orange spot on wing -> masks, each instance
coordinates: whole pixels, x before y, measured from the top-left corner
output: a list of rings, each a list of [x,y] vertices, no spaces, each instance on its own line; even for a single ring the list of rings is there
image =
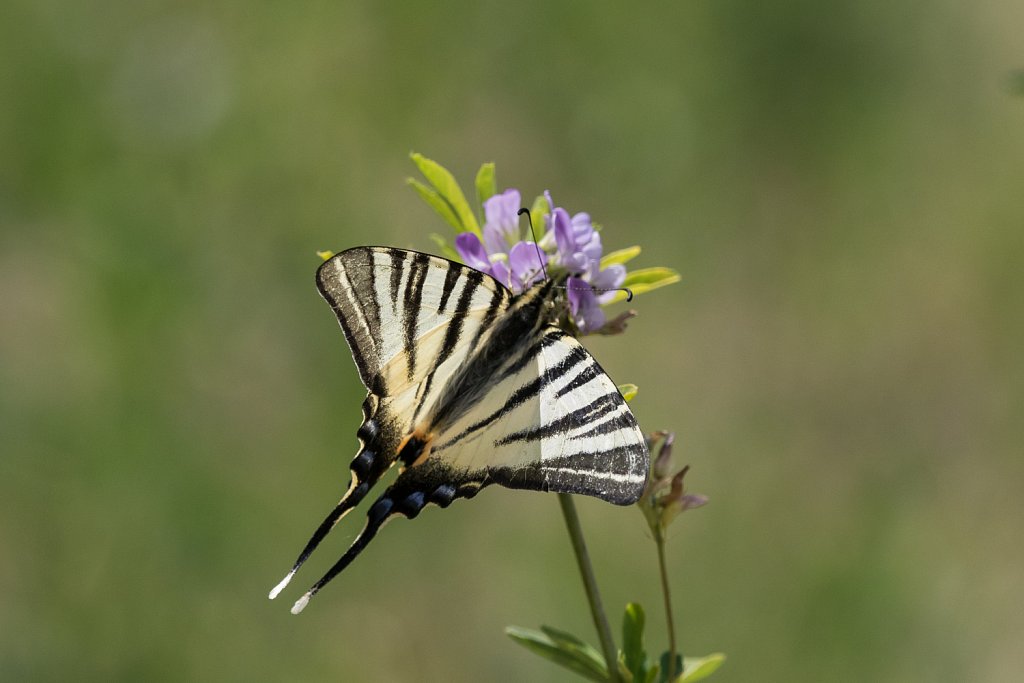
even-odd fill
[[[422,463],[429,457],[432,447],[435,435],[431,433],[427,433],[424,428],[418,428],[404,437],[399,444],[396,450],[396,454],[400,456],[412,440],[420,441],[421,449],[419,454],[411,464],[402,467],[403,470],[409,467],[414,467]]]

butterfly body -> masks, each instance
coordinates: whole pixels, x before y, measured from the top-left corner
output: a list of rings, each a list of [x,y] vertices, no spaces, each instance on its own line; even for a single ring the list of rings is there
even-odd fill
[[[286,579],[270,595],[274,598],[333,525],[362,500],[379,478],[397,462],[402,472],[369,509],[366,527],[342,558],[292,609],[296,611],[361,552],[383,523],[397,514],[413,519],[429,502],[444,508],[457,498],[474,496],[482,487],[496,483],[512,488],[588,494],[620,505],[635,502],[644,487],[648,458],[643,436],[618,390],[590,354],[573,337],[555,325],[564,306],[557,283],[547,279],[516,296],[491,277],[460,264],[426,254],[384,247],[358,247],[338,254],[322,264],[316,276],[319,290],[336,314],[368,394],[363,404],[363,421],[357,432],[360,448],[351,465],[351,487],[313,535]]]

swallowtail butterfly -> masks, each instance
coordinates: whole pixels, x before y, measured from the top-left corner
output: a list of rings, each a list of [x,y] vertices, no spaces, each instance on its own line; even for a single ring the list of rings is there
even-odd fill
[[[584,494],[622,505],[634,503],[642,493],[648,469],[648,450],[637,422],[611,379],[577,340],[555,324],[565,308],[565,289],[549,278],[516,295],[488,275],[449,260],[417,252],[384,247],[357,247],[338,254],[323,263],[316,274],[319,291],[335,312],[368,395],[362,405],[363,421],[357,432],[360,448],[351,465],[351,481],[347,492],[318,527],[286,577],[269,594],[274,599],[333,526],[365,497],[381,476],[397,462],[401,474],[369,507],[366,525],[344,555],[292,608],[293,614],[303,610],[309,599],[359,555],[386,521],[397,514],[412,519],[430,502],[444,508],[457,498],[470,498],[486,485],[499,484],[510,488]]]

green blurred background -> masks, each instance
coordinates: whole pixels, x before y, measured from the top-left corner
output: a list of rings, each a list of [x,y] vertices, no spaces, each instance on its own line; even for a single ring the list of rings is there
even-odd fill
[[[288,606],[348,546],[362,513],[340,526],[279,601],[265,596],[345,486],[363,392],[336,322],[314,289],[315,251],[374,243],[430,249],[427,233],[447,228],[404,184],[412,149],[448,165],[469,188],[479,163],[496,161],[499,185],[553,193],[559,204],[603,223],[606,248],[644,245],[636,266],[668,265],[682,272],[684,282],[642,297],[628,336],[587,342],[616,380],[641,386],[633,408],[645,429],[674,428],[691,487],[713,502],[677,522],[669,550],[683,649],[687,654],[728,653],[719,681],[1017,681],[1024,666],[1024,458],[1024,296],[1024,105],[1018,69],[1024,66],[1024,5],[1003,0],[960,3],[695,0],[649,8],[544,2],[298,3],[8,0],[0,11],[0,674],[4,680],[563,681],[569,676],[506,640],[503,626],[553,624],[594,639],[555,497],[499,490],[393,525],[298,618]],[[665,647],[654,550],[639,513],[587,500],[579,503],[606,602],[616,622],[627,600],[648,606],[652,651]]]

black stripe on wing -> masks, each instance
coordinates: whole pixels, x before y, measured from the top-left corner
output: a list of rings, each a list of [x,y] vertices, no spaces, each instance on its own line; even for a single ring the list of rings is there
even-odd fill
[[[423,284],[425,280],[429,263],[429,258],[426,254],[416,253],[409,263],[409,273],[407,277],[404,295],[403,320],[405,351],[407,362],[407,376],[410,381],[414,378],[417,359],[418,318],[423,294]]]
[[[442,295],[439,302],[437,312],[443,313],[447,305],[449,298],[454,290],[460,274],[460,269],[449,267],[446,272],[445,279],[442,290]]]
[[[586,368],[558,390],[555,394],[555,398],[559,399],[587,384],[596,378],[604,374],[604,372],[596,362],[592,362]]]
[[[345,258],[353,262],[343,269],[351,288],[346,294],[360,318],[361,323],[365,329],[364,334],[372,340],[371,330],[380,328],[380,302],[378,296],[378,289],[373,277],[375,267],[374,252],[370,250],[348,251]],[[368,292],[370,296],[362,297],[354,296],[354,292]],[[322,294],[324,288],[318,271],[318,281]],[[327,300],[332,303],[331,299]]]
[[[420,396],[428,396],[433,385],[436,372],[462,342],[467,314],[474,295],[483,285],[485,274],[467,268],[463,278],[463,285],[439,350],[421,387]],[[497,313],[508,298],[508,294],[499,288],[494,293],[485,316],[478,329],[477,337],[490,326]],[[444,303],[450,295],[449,284],[453,291],[456,280],[448,277],[457,270],[451,267],[446,275],[442,297]],[[419,419],[421,412],[426,406],[421,400],[417,405],[412,418],[413,424]],[[468,348],[473,349],[472,344]]]
[[[503,369],[497,379],[499,382],[522,371],[531,363],[535,364],[542,351],[570,335],[557,328],[549,328],[544,334],[531,345],[524,346],[522,351],[516,360]]]
[[[610,419],[600,422],[588,430],[568,436],[568,440],[578,440],[590,437],[609,434],[627,429],[638,428],[636,421],[631,412],[625,410],[615,415]]]
[[[617,409],[622,404],[623,400],[617,392],[611,392],[596,398],[588,404],[547,423],[511,433],[496,441],[494,446],[500,446],[518,442],[536,441],[557,436],[563,436],[587,422],[592,422]]]
[[[493,295],[487,311],[471,343],[471,347],[476,347],[487,331],[491,328],[506,297],[504,292],[500,290],[496,290]]]
[[[509,488],[570,493],[594,496],[618,505],[629,505],[636,502],[643,490],[646,472],[646,448],[641,440],[587,453],[581,453],[534,462],[524,466],[490,468],[488,472],[489,483],[497,483]]]
[[[405,252],[396,249],[392,249],[387,251],[391,261],[390,288],[390,297],[392,305],[396,310],[398,307],[399,291],[405,256]]]
[[[346,339],[350,341],[350,348],[358,371],[361,377],[367,380],[371,379],[375,373],[372,374],[368,361],[363,352],[361,345],[355,343],[355,334],[347,317],[339,316],[339,323]],[[381,391],[374,391],[374,393],[384,393]]]
[[[458,299],[449,324],[446,330],[444,340],[438,354],[438,358],[434,364],[435,369],[445,361],[460,342],[467,313],[474,294],[483,284],[484,274],[472,269],[464,278],[464,285]],[[487,310],[489,317],[494,306],[492,301],[492,309]],[[499,289],[496,293],[499,297],[501,293]]]
[[[434,451],[437,452],[455,445],[464,439],[495,423],[531,399],[539,395],[545,386],[555,382],[588,358],[588,354],[581,347],[576,346],[558,363],[546,369],[544,373],[530,379],[510,394],[501,407],[486,417],[471,425],[448,441],[435,446]],[[528,347],[526,352],[501,375],[500,380],[517,372],[523,372],[527,364],[532,361],[536,364],[537,355],[544,348],[550,346],[566,335],[560,331],[554,331],[544,336],[535,344]]]

